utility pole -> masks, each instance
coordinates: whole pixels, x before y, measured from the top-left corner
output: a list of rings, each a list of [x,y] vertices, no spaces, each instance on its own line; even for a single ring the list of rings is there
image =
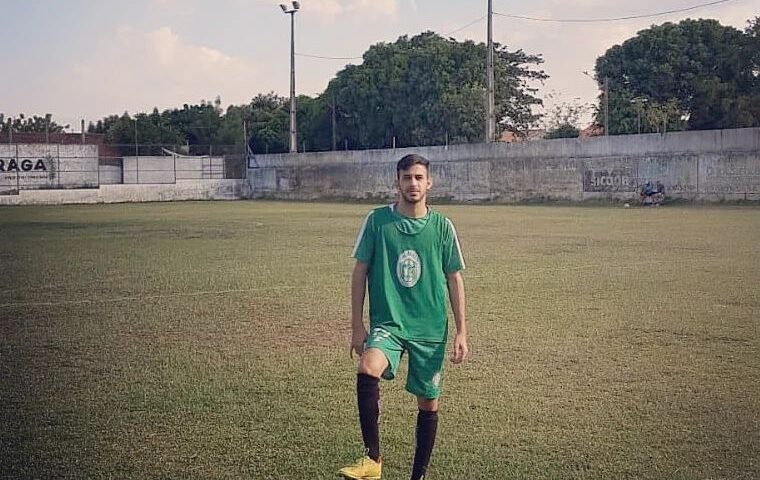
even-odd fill
[[[336,101],[333,95],[332,102],[332,116],[331,120],[332,124],[332,151],[336,151]]]
[[[248,141],[247,124],[247,120],[243,119],[243,158],[246,159],[246,167],[244,168],[248,168],[248,160],[249,154],[248,156],[249,146]]]
[[[605,108],[605,136],[609,136],[609,126],[610,128],[609,121],[609,77],[605,76],[604,83]]]
[[[494,75],[493,66],[494,54],[493,56],[492,19],[493,15],[492,0],[488,0],[487,43],[487,57],[486,61],[487,73],[487,93],[486,124],[486,142],[490,143],[495,140],[494,96]]]

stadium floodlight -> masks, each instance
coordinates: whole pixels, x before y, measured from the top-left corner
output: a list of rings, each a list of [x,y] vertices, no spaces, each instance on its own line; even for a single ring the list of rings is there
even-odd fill
[[[294,0],[288,3],[279,4],[284,13],[291,15],[291,45],[290,54],[291,66],[290,89],[290,146],[289,151],[292,153],[297,151],[296,121],[295,76],[294,34],[294,15],[300,8],[300,3]]]

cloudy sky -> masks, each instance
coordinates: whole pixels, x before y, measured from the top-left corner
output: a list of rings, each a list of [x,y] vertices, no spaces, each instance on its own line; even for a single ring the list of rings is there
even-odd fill
[[[1,0],[3,45],[0,49],[0,112],[8,116],[52,113],[59,123],[68,123],[78,132],[80,119],[93,122],[109,114],[133,113],[175,107],[221,96],[223,106],[246,103],[257,94],[273,91],[286,97],[289,93],[289,20],[274,0],[132,0],[128,2],[83,0]],[[495,41],[543,56],[550,79],[540,86],[540,95],[550,107],[555,102],[594,103],[597,92],[596,83],[581,72],[592,72],[596,57],[650,25],[687,18],[714,18],[743,30],[748,19],[760,14],[760,0],[730,0],[684,12],[630,20],[593,23],[554,23],[511,18],[503,15],[516,15],[554,19],[601,19],[643,15],[688,8],[711,0],[643,0],[635,1],[595,0],[494,0],[494,32]],[[374,43],[395,41],[399,36],[430,30],[462,40],[485,41],[487,0],[301,0],[301,10],[296,16],[296,59],[297,93],[315,96],[324,90],[330,79],[348,63],[360,64],[362,53]]]

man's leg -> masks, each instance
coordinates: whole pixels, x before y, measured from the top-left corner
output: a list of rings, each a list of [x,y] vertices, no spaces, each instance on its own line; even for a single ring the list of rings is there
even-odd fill
[[[379,425],[380,409],[379,378],[390,380],[394,378],[398,367],[403,349],[397,340],[391,334],[380,327],[372,328],[366,344],[366,348],[360,359],[357,374],[357,401],[363,440],[367,455],[352,465],[342,468],[339,472],[344,478],[364,480],[379,480],[382,475],[382,465],[380,457]]]
[[[360,360],[357,377],[357,399],[362,436],[368,456],[375,461],[379,461],[380,455],[379,426],[380,405],[379,380],[389,363],[385,355],[380,349],[370,348],[365,351]]]
[[[430,460],[436,436],[438,421],[438,399],[429,399],[417,396],[417,401],[419,410],[418,413],[416,429],[416,446],[414,459],[411,476],[411,480],[420,480],[425,476]]]
[[[445,343],[425,342],[409,342],[409,373],[406,389],[417,397],[418,411],[416,430],[416,446],[411,476],[412,480],[419,480],[424,478],[429,465],[436,437],[438,422],[438,399],[441,393],[440,385],[445,354]]]

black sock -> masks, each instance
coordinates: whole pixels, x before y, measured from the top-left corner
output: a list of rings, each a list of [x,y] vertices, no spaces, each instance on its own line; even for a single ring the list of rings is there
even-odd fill
[[[367,455],[374,460],[378,461],[380,457],[379,422],[380,409],[379,404],[380,397],[379,390],[379,379],[365,374],[359,373],[357,376],[357,399],[360,423],[364,444],[367,451]]]
[[[431,411],[419,410],[417,419],[416,436],[416,447],[411,478],[413,480],[419,480],[425,475],[428,467],[435,440],[438,422],[438,416],[437,411]]]

